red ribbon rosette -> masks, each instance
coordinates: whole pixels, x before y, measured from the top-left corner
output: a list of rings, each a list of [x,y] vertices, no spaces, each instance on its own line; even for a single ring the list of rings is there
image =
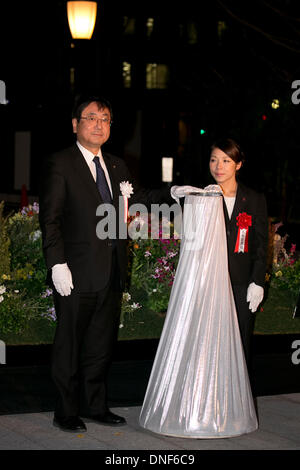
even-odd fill
[[[237,253],[241,253],[248,252],[248,238],[249,228],[252,224],[252,216],[247,214],[246,212],[239,214],[236,219],[237,219],[237,225],[239,228],[236,243],[234,252]]]

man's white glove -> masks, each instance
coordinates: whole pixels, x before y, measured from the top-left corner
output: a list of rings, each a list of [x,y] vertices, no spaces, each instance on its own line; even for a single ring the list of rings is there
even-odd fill
[[[252,313],[256,312],[257,309],[260,303],[262,302],[264,294],[264,290],[263,287],[257,285],[253,282],[248,286],[247,293],[247,302],[249,302],[249,308],[252,312]]]
[[[58,293],[62,296],[67,296],[71,294],[71,289],[75,288],[74,287],[72,281],[72,275],[67,263],[63,263],[65,264],[57,264],[52,267],[52,278],[54,286]]]

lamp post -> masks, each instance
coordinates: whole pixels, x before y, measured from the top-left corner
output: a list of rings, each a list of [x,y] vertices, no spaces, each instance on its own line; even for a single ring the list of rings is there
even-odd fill
[[[67,14],[69,26],[73,41],[71,44],[71,58],[72,64],[70,67],[70,86],[71,92],[73,95],[80,84],[82,78],[80,75],[80,69],[83,69],[84,59],[86,56],[86,47],[81,40],[84,39],[91,39],[95,26],[97,11],[97,1],[67,1]],[[74,46],[76,41],[76,47]]]
[[[96,19],[97,11],[97,2],[93,1],[67,1],[67,12],[69,25],[71,33],[73,39],[91,39],[94,29]]]

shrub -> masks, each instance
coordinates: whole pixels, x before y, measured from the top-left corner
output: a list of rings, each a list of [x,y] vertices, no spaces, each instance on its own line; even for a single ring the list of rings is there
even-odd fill
[[[276,289],[284,289],[289,291],[289,295],[291,295],[295,298],[299,295],[300,289],[300,260],[296,260],[296,244],[291,244],[289,251],[287,251],[286,244],[289,235],[280,236],[278,233],[278,229],[283,223],[274,224],[273,231],[273,257],[272,270],[270,276],[269,275],[270,286]]]
[[[131,284],[137,288],[143,290],[146,294],[145,306],[154,311],[159,312],[166,311],[168,304],[171,291],[179,258],[180,241],[173,232],[173,225],[164,220],[160,222],[158,236],[160,238],[154,239],[150,238],[151,230],[151,226],[149,220],[143,222],[148,224],[148,232],[149,238],[141,238],[130,242],[132,258]]]
[[[53,310],[53,301],[46,284],[46,276],[47,270],[43,259],[41,235],[38,218],[39,206],[35,203],[4,219],[1,210],[1,254],[0,289],[2,293],[0,297],[0,330],[4,333],[15,333],[19,334],[27,328],[31,319],[38,319],[48,315]]]

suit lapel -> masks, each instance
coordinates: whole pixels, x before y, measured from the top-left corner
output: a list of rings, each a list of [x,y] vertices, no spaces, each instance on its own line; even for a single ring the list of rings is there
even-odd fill
[[[231,226],[236,226],[237,218],[237,217],[240,213],[245,212],[245,209],[247,201],[243,185],[239,184],[238,185],[236,199],[233,210],[231,218],[229,224],[230,222],[231,227],[234,228]]]
[[[92,193],[93,197],[98,199],[100,204],[102,200],[97,187],[90,170],[84,158],[76,144],[73,148],[74,154],[74,166],[78,175],[81,179],[84,187],[88,188],[91,193]]]
[[[230,224],[230,222],[232,219],[233,218],[229,219],[229,217],[226,204],[224,197],[223,198],[223,209],[225,222],[226,230],[227,230]]]
[[[118,199],[121,193],[120,192],[120,188],[118,183],[119,183],[116,177],[116,165],[114,165],[108,155],[104,153],[102,153],[103,157],[109,176],[112,189],[113,197],[113,203],[115,207],[118,207]]]
[[[94,197],[95,197],[99,200],[99,204],[103,202],[96,184],[91,173],[89,168],[84,158],[76,144],[72,149],[74,153],[74,165],[85,187],[89,188]],[[118,199],[121,194],[120,191],[119,183],[116,176],[116,167],[111,161],[110,157],[106,153],[102,152],[102,154],[109,176],[112,189],[113,197],[113,204],[117,209],[119,200]]]
[[[237,216],[241,213],[247,211],[247,194],[242,184],[238,184],[237,194],[231,218],[229,219],[225,201],[223,198],[224,215],[228,240],[228,245],[229,253],[233,254],[237,236],[238,231],[237,220]]]
[[[236,217],[241,213],[246,211],[247,203],[247,195],[245,189],[243,185],[239,184],[238,186],[236,203],[235,208],[234,215],[236,221]]]

